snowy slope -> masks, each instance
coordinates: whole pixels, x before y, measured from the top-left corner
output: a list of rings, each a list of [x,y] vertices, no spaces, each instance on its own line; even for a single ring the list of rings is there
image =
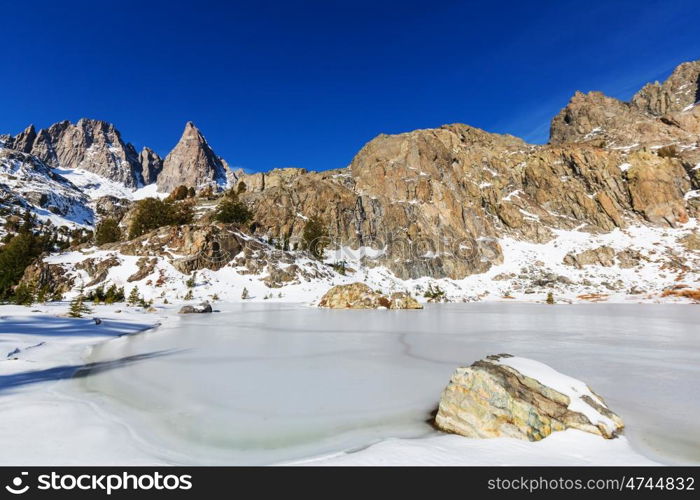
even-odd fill
[[[50,221],[57,226],[65,225],[70,227],[81,226],[91,226],[94,221],[94,215],[87,196],[68,180],[59,175],[35,157],[19,152],[0,148],[0,205],[13,212],[22,212],[27,209],[36,214],[40,221]]]
[[[250,293],[247,301],[271,301],[315,303],[332,286],[360,281],[386,293],[397,291],[408,291],[421,300],[428,287],[437,285],[445,291],[448,299],[457,302],[516,300],[541,303],[551,291],[556,302],[606,301],[611,302],[689,302],[688,298],[660,297],[664,289],[681,286],[700,289],[700,252],[686,250],[678,240],[698,232],[698,222],[693,219],[682,227],[675,229],[640,225],[599,235],[575,231],[558,231],[556,239],[544,244],[527,243],[506,238],[499,240],[505,255],[504,263],[482,274],[473,275],[461,280],[425,278],[406,280],[399,279],[383,266],[373,266],[371,257],[381,255],[381,250],[365,248],[327,251],[325,264],[311,259],[303,253],[294,254],[295,264],[318,277],[311,279],[301,278],[271,289],[265,281],[271,271],[267,267],[256,273],[232,263],[217,271],[205,269],[196,272],[193,289],[185,283],[192,276],[183,274],[172,265],[171,260],[182,256],[177,255],[148,257],[156,261],[151,272],[139,279],[132,279],[139,269],[139,256],[121,254],[117,251],[94,248],[53,255],[44,260],[48,263],[63,265],[66,276],[74,276],[76,291],[80,284],[90,283],[93,278],[85,270],[77,269],[75,265],[88,259],[103,261],[116,256],[120,264],[109,269],[105,282],[125,287],[127,292],[136,285],[147,299],[172,302],[182,301],[190,291],[194,300],[211,300],[217,298],[224,301],[239,302],[244,288]],[[563,259],[569,254],[597,248],[607,246],[616,251],[633,251],[639,254],[638,264],[627,268],[617,258],[612,266],[591,265],[578,268],[565,264]],[[330,266],[341,259],[346,261],[346,275],[340,274]],[[260,241],[268,257],[276,249]],[[674,267],[679,260],[685,263],[680,267]],[[289,264],[279,264],[281,269]]]

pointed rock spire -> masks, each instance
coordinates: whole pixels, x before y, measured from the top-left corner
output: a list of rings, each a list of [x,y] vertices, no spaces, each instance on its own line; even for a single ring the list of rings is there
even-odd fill
[[[163,166],[163,160],[159,155],[148,147],[144,147],[139,156],[140,163],[142,168],[143,178],[146,185],[154,183],[162,170]]]
[[[26,129],[16,136],[8,138],[5,143],[5,147],[27,153],[31,152],[35,139],[36,141],[37,134],[34,125],[29,125]]]
[[[200,131],[192,122],[188,121],[185,126],[182,136],[175,147],[164,160],[162,170],[157,178],[158,191],[169,192],[178,186],[183,185],[190,187],[197,187],[207,185],[225,186],[227,182],[227,169],[223,161],[213,151]]]

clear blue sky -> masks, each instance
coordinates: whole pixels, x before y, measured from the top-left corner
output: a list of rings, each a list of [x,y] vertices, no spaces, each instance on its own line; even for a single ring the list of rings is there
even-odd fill
[[[0,132],[17,133],[31,122],[41,128],[60,120],[87,117],[113,121],[125,139],[139,147],[147,145],[164,155],[174,146],[187,120],[195,121],[217,153],[233,165],[256,171],[285,166],[325,169],[345,166],[365,143],[379,133],[394,133],[458,122],[520,136],[533,142],[546,142],[550,118],[564,105],[575,90],[601,90],[610,95],[626,99],[646,81],[665,78],[678,62],[700,58],[700,2],[693,0],[596,2],[592,1],[469,2],[465,1],[347,1],[214,2],[203,0],[183,2],[64,2],[37,0],[29,2],[2,2],[2,54],[0,80]]]

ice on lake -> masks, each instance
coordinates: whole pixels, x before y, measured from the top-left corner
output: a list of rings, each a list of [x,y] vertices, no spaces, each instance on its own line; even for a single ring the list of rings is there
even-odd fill
[[[627,423],[626,435],[639,452],[667,463],[700,463],[700,395],[696,385],[700,371],[700,308],[686,305],[616,305],[456,304],[430,305],[423,311],[351,311],[323,310],[293,304],[222,304],[220,313],[183,316],[156,330],[112,340],[95,347],[88,361],[109,361],[141,355],[141,360],[75,380],[72,391],[88,391],[115,414],[132,424],[135,433],[166,460],[181,463],[222,464],[257,464],[276,463],[345,450],[361,449],[389,437],[422,437],[437,434],[427,422],[455,366],[470,364],[488,354],[505,352],[542,361],[559,371],[587,382]]]

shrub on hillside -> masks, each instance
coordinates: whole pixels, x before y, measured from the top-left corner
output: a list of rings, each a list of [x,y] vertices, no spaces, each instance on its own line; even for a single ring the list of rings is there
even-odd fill
[[[214,215],[214,219],[219,222],[226,223],[244,224],[252,219],[252,213],[245,204],[230,196],[226,196],[218,204]]]
[[[311,217],[305,225],[302,236],[302,240],[303,248],[311,253],[315,258],[320,259],[322,258],[326,247],[329,244],[327,231],[321,221],[316,217]]]
[[[670,145],[659,148],[657,151],[657,155],[660,157],[665,158],[674,158],[678,157],[678,152],[675,146],[673,145]]]
[[[129,239],[133,239],[157,228],[170,225],[178,225],[190,223],[192,221],[193,213],[191,202],[179,202],[165,201],[154,198],[146,198],[138,202],[135,211],[134,217],[129,230]]]
[[[172,201],[180,201],[186,199],[189,194],[188,186],[180,185],[173,190],[170,194],[168,198]]]
[[[0,248],[0,300],[8,300],[12,295],[14,286],[19,282],[27,266],[46,249],[48,244],[46,238],[35,235],[29,232],[23,232],[13,237],[6,245]]]
[[[116,220],[111,218],[106,218],[97,227],[95,233],[95,242],[98,246],[104,244],[116,242],[121,239],[121,231]]]

